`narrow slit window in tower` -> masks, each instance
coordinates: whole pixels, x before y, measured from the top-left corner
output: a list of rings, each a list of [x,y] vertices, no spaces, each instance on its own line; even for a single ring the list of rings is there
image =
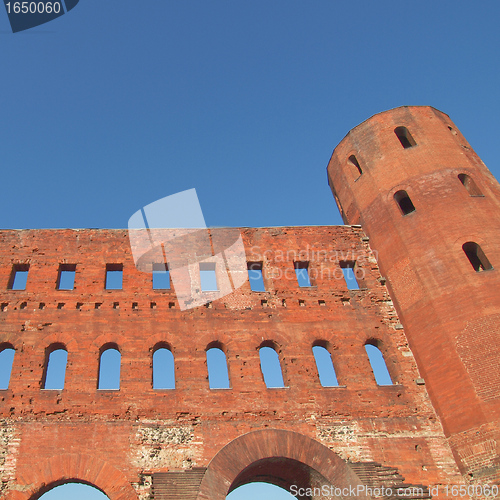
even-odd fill
[[[394,198],[398,205],[403,215],[408,215],[416,210],[411,200],[406,191],[400,190],[394,194]]]
[[[358,161],[355,155],[351,155],[348,160],[348,163],[351,169],[354,179],[357,180],[362,174],[363,173]]]
[[[466,242],[462,247],[469,261],[476,272],[479,272],[493,269],[491,264],[478,244],[474,242]]]
[[[402,126],[398,127],[394,130],[394,131],[399,140],[404,149],[410,148],[416,145],[416,143],[412,136],[406,127]]]
[[[479,197],[483,196],[482,192],[480,190],[477,186],[475,182],[469,175],[463,173],[458,175],[458,177],[461,182],[471,197]]]

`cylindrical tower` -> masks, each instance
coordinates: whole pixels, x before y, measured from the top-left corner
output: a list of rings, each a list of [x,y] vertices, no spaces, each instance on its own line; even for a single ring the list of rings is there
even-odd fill
[[[347,224],[361,224],[378,256],[379,266],[387,281],[418,365],[462,473],[472,482],[499,480],[500,451],[500,186],[447,115],[431,107],[401,107],[374,116],[350,131],[334,151],[328,166],[329,183],[344,220]]]

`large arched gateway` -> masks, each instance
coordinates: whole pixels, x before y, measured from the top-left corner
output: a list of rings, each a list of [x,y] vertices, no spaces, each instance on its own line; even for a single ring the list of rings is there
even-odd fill
[[[224,500],[227,494],[239,486],[255,481],[269,482],[283,488],[300,498],[308,498],[310,490],[321,493],[315,496],[326,497],[325,493],[332,493],[331,498],[338,499],[352,495],[361,500],[369,499],[363,484],[348,464],[325,446],[310,438],[291,431],[275,429],[266,429],[249,433],[237,438],[220,450],[208,466],[201,484],[197,500]]]

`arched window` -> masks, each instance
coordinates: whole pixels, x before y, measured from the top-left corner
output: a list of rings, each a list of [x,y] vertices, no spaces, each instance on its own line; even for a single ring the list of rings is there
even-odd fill
[[[0,390],[8,389],[9,384],[11,375],[12,368],[15,352],[15,350],[11,344],[0,344]]]
[[[353,176],[356,181],[362,174],[363,173],[358,161],[355,155],[351,155],[348,159],[348,164],[351,170]]]
[[[261,369],[265,383],[267,388],[285,388],[281,366],[278,354],[275,349],[275,346],[270,343],[264,343],[259,349],[259,353]]]
[[[116,344],[107,344],[101,348],[99,366],[98,390],[120,390],[120,373],[121,355]]]
[[[406,127],[402,126],[398,127],[394,130],[394,131],[399,140],[401,144],[405,149],[408,148],[412,147],[416,145],[416,143],[412,136]]]
[[[312,349],[318,372],[320,382],[323,387],[335,387],[339,385],[338,382],[330,353],[327,349],[325,343],[321,342],[314,345]]]
[[[415,211],[415,208],[413,204],[406,191],[401,190],[394,193],[394,198],[400,209],[403,215],[406,215]]]
[[[56,486],[50,489],[39,498],[39,500],[57,500],[69,498],[91,500],[109,500],[109,497],[95,487],[85,484],[73,482],[68,482],[68,483]]]
[[[374,375],[377,385],[393,385],[393,383],[388,370],[382,353],[376,344],[379,342],[375,341],[370,341],[365,344],[365,349],[369,359]]]
[[[42,388],[48,390],[63,390],[64,386],[68,352],[63,344],[53,344],[46,349],[46,355]]]
[[[153,353],[153,389],[175,389],[175,377],[174,358],[170,349],[167,345],[161,344],[156,347]]]
[[[493,269],[491,264],[478,244],[474,242],[467,242],[462,246],[463,250],[472,266],[476,272],[484,271]]]
[[[469,175],[463,173],[458,175],[458,178],[469,194],[470,196],[477,197],[482,197],[483,195],[479,188],[478,187],[475,182]]]
[[[217,342],[208,345],[206,352],[208,376],[210,389],[229,389],[230,387],[227,362],[225,354],[221,348],[222,346]]]
[[[292,495],[287,489],[269,483],[257,481],[256,481],[239,486],[226,496],[226,500],[239,500],[252,498],[253,499],[261,498],[262,499],[287,500],[295,500],[299,497]],[[309,497],[300,497],[301,498],[311,498]],[[296,491],[300,491],[299,487]]]

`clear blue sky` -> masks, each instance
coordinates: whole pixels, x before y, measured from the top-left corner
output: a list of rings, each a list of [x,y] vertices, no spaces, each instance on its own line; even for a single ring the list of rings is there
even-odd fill
[[[25,32],[11,34],[5,12],[0,11],[1,111],[0,133],[3,191],[0,201],[3,228],[78,227],[126,228],[129,217],[141,207],[160,198],[195,186],[208,225],[251,226],[333,224],[341,222],[327,185],[325,169],[332,151],[348,130],[375,113],[401,105],[432,105],[449,114],[489,167],[498,175],[497,136],[499,110],[499,2],[421,1],[416,4],[387,1],[283,0],[259,1],[82,0],[72,11],[52,22]]]
[[[494,174],[500,176],[498,156],[499,76],[500,2],[426,1],[411,4],[397,1],[273,0],[181,0],[82,0],[71,12],[50,23],[15,35],[11,33],[6,14],[0,5],[1,88],[0,155],[3,191],[0,200],[3,228],[81,227],[123,228],[137,209],[167,195],[196,187],[208,226],[322,225],[342,223],[326,183],[326,166],[333,149],[350,129],[377,112],[402,105],[432,105],[449,114]]]

